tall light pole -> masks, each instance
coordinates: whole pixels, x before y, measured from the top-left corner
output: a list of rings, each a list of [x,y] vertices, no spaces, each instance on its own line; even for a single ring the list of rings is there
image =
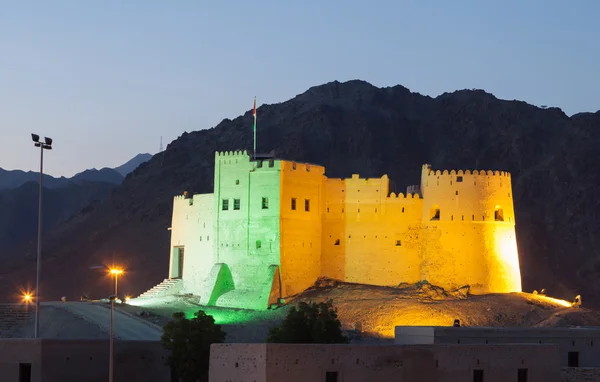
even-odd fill
[[[110,273],[115,276],[115,290],[114,294],[118,297],[118,279],[119,275],[123,274],[123,270],[122,269],[112,268],[114,269],[110,269]]]
[[[42,205],[43,183],[43,158],[44,150],[51,150],[53,142],[52,138],[45,137],[43,142],[40,141],[40,136],[32,133],[31,136],[35,147],[40,147],[40,168],[39,189],[38,234],[37,257],[36,283],[35,302],[36,306],[35,321],[34,338],[38,338],[39,334],[39,322],[40,300],[39,286],[41,270],[42,228]]]
[[[113,339],[114,325],[114,302],[117,297],[116,295],[111,295],[109,298],[111,306],[110,313],[110,328],[109,351],[109,382],[113,382],[114,366],[114,352],[113,347],[114,343]]]

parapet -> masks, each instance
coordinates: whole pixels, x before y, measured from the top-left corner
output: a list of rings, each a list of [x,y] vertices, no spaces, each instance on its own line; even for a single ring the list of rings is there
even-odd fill
[[[424,173],[428,176],[469,176],[471,175],[484,176],[505,177],[510,178],[511,176],[510,172],[495,170],[433,170],[429,164],[423,165]]]
[[[249,157],[247,151],[248,150],[236,150],[234,151],[226,151],[218,152],[220,151],[215,152],[215,158],[222,158],[243,157]]]
[[[393,192],[391,192],[387,199],[420,199],[420,195],[416,193],[407,193],[405,196],[405,194],[401,192],[397,194]]]

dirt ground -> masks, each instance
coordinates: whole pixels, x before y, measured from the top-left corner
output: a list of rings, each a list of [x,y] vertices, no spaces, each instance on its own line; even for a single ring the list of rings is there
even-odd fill
[[[270,327],[277,325],[282,320],[290,306],[300,302],[333,300],[344,329],[348,331],[354,342],[389,342],[393,339],[395,326],[402,325],[452,325],[456,318],[465,326],[511,327],[555,327],[600,326],[600,313],[582,308],[566,307],[566,302],[528,293],[469,295],[466,290],[448,292],[427,284],[408,285],[394,288],[330,282],[319,287],[314,287],[287,301],[286,305],[275,310],[255,311],[200,306],[187,297],[174,296],[142,302],[133,300],[130,305],[122,305],[118,307],[161,326],[168,321],[174,312],[184,311],[190,318],[196,310],[204,310],[215,317],[215,321],[223,326],[228,335],[227,342],[263,342]]]

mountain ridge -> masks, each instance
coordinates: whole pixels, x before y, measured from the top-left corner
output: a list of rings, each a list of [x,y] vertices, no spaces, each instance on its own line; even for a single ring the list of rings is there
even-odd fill
[[[43,233],[71,220],[72,215],[88,210],[109,196],[113,189],[123,182],[126,177],[116,170],[107,167],[100,169],[89,169],[76,174],[70,178],[63,177],[57,178],[44,174]],[[10,171],[0,169],[0,261],[13,262],[14,248],[21,246],[37,237],[38,202],[39,190],[39,173],[18,170]],[[142,163],[148,154],[140,154],[118,168],[126,175],[128,171]]]
[[[559,109],[537,107],[521,101],[502,100],[485,91],[461,90],[432,98],[413,92],[400,85],[380,89],[363,81],[335,82],[312,87],[286,102],[258,107],[258,152],[274,152],[278,158],[322,164],[330,177],[350,177],[354,172],[363,177],[379,177],[387,173],[399,191],[418,181],[422,164],[427,163],[438,169],[487,169],[509,171],[512,175],[518,241],[524,290],[547,288],[549,294],[569,300],[581,292],[586,302],[598,302],[600,287],[600,255],[593,232],[599,230],[600,203],[596,202],[594,191],[600,184],[600,166],[595,159],[600,143],[600,112],[569,117]],[[130,273],[119,282],[125,293],[138,294],[164,279],[168,271],[170,217],[173,197],[186,191],[194,193],[212,192],[214,151],[251,150],[252,134],[250,110],[233,119],[225,119],[213,128],[183,134],[160,153],[134,171],[105,200],[48,235],[46,246],[48,265],[45,289],[56,296],[65,295],[76,296],[83,291],[110,292],[110,281],[92,277],[84,271],[89,263],[121,263]],[[34,247],[22,248],[22,261],[3,273],[0,284],[19,278],[32,279]],[[68,280],[53,275],[66,273],[72,275]]]

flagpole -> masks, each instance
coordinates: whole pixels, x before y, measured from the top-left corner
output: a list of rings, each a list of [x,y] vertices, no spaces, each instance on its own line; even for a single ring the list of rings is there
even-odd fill
[[[254,117],[253,124],[253,136],[254,134],[253,141],[253,155],[255,160],[256,158],[256,122],[257,118],[256,111],[256,96],[254,100],[253,119]]]

